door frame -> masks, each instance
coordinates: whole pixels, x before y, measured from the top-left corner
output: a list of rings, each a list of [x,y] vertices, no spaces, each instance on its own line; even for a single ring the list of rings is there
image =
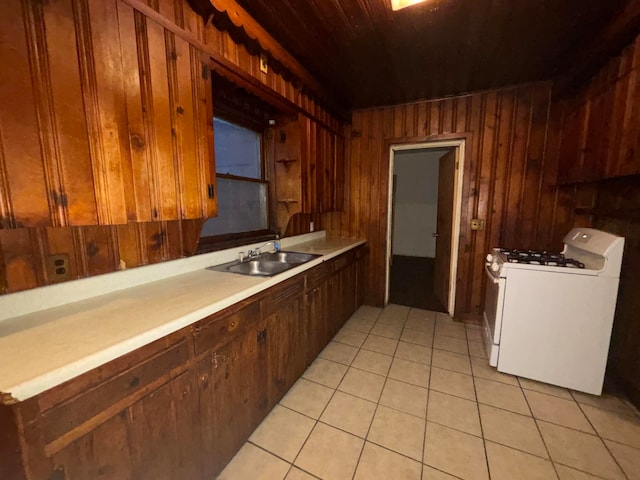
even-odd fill
[[[395,153],[401,151],[434,148],[444,148],[451,147],[456,149],[456,174],[454,179],[454,201],[452,229],[449,293],[449,303],[446,307],[449,315],[453,316],[455,312],[459,241],[462,206],[462,191],[464,175],[465,146],[466,138],[454,138],[456,139],[436,140],[417,142],[405,142],[393,143],[389,145],[389,160],[388,181],[389,189],[387,195],[388,200],[387,211],[386,261],[385,268],[385,297],[384,304],[387,305],[389,301],[390,277],[390,267],[392,239],[391,221],[393,204],[392,191]]]

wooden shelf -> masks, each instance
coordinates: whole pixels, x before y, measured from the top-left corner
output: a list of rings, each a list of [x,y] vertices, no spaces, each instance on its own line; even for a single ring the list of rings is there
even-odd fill
[[[280,200],[277,200],[277,202],[283,204],[288,212],[289,211],[289,207],[291,204],[295,204],[299,203],[299,201],[294,199],[284,199]]]
[[[285,169],[288,171],[291,164],[298,161],[299,160],[294,158],[292,159],[282,159],[276,160],[276,163],[280,163],[284,165]]]

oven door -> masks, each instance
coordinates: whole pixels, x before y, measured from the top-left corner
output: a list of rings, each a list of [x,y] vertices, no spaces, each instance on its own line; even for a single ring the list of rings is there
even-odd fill
[[[502,322],[502,316],[504,300],[505,278],[497,277],[489,270],[488,266],[485,266],[485,270],[488,280],[486,290],[484,315],[485,337],[485,342],[489,359],[490,366],[497,366],[498,355]]]

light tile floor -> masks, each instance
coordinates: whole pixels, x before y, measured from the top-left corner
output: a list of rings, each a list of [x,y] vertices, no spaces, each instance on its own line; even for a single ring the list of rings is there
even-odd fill
[[[443,314],[390,304],[385,310],[366,306],[360,308],[264,421],[221,474],[220,480],[301,480],[305,479],[350,480],[441,480],[457,478],[475,480],[576,480],[601,479],[640,480],[640,415],[626,400],[607,394],[597,397],[504,374],[487,365],[480,326],[458,324]]]

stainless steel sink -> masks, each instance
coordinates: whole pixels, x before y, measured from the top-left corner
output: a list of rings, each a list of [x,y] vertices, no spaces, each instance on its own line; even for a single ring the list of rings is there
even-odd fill
[[[227,267],[227,271],[246,275],[257,276],[271,276],[282,272],[292,268],[293,265],[285,263],[260,259],[254,259],[232,265]]]
[[[228,272],[245,275],[252,276],[270,277],[283,272],[321,256],[321,255],[284,251],[268,253],[261,254],[255,257],[241,261],[236,261],[206,268],[210,270]]]
[[[258,258],[281,263],[296,264],[306,263],[311,260],[320,256],[315,254],[304,253],[285,251],[278,252],[268,253],[261,254]]]

